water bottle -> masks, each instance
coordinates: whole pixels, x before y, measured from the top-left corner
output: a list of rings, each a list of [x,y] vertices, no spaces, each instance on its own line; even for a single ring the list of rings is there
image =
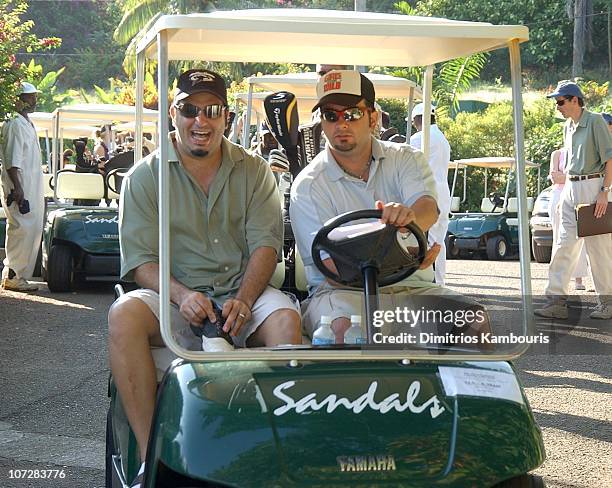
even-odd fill
[[[366,342],[365,338],[363,335],[361,325],[361,315],[351,315],[351,326],[346,331],[344,337],[344,343],[349,345],[360,344],[365,344]]]
[[[314,333],[313,335],[312,342],[313,345],[331,345],[335,344],[335,335],[331,327],[331,317],[323,315],[321,316],[320,325]]]

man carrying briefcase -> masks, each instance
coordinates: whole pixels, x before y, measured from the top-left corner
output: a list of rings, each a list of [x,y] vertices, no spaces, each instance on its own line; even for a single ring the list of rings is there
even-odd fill
[[[580,249],[576,230],[577,226],[575,207],[580,204],[595,204],[594,216],[598,220],[606,214],[612,183],[612,138],[603,117],[584,108],[584,96],[578,85],[570,81],[565,80],[559,82],[554,92],[546,96],[555,99],[557,108],[566,120],[564,127],[564,147],[567,151],[568,157],[566,166],[567,182],[561,196],[561,219],[558,240],[558,248],[552,257],[549,269],[549,280],[545,291],[548,301],[547,305],[534,311],[536,315],[548,318],[566,319],[568,315],[566,302],[571,274],[578,259]],[[591,319],[612,320],[612,233],[584,237],[584,242],[591,269],[599,304],[590,314]]]

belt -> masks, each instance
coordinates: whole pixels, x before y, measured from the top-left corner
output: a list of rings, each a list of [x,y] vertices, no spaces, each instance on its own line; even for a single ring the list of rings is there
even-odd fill
[[[570,181],[579,181],[597,178],[603,177],[605,175],[602,173],[592,173],[594,174],[582,175],[569,175],[568,177]]]

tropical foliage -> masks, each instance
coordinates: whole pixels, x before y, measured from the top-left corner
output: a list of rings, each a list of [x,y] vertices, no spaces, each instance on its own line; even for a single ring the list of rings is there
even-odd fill
[[[4,120],[13,113],[15,100],[18,92],[20,81],[28,81],[26,66],[18,62],[16,53],[25,51],[29,53],[40,50],[46,50],[56,48],[61,44],[61,40],[57,38],[38,38],[30,32],[33,26],[32,21],[23,21],[22,17],[27,8],[27,3],[23,0],[0,0],[0,120]]]
[[[70,104],[79,93],[74,90],[60,91],[57,86],[58,80],[66,68],[63,67],[56,71],[50,71],[44,74],[43,66],[35,63],[33,58],[25,67],[27,79],[34,83],[41,92],[38,96],[37,107],[38,111],[52,112],[56,108],[62,105]]]

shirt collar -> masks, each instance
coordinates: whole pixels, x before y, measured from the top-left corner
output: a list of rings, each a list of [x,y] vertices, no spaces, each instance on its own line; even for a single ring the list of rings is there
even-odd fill
[[[328,164],[326,170],[329,179],[334,182],[348,176],[336,161],[330,148],[329,144],[326,144],[325,150],[326,152],[326,159],[332,164]],[[370,175],[372,175],[376,168],[378,161],[385,157],[384,152],[379,140],[372,136],[372,158],[373,160],[370,169]]]

